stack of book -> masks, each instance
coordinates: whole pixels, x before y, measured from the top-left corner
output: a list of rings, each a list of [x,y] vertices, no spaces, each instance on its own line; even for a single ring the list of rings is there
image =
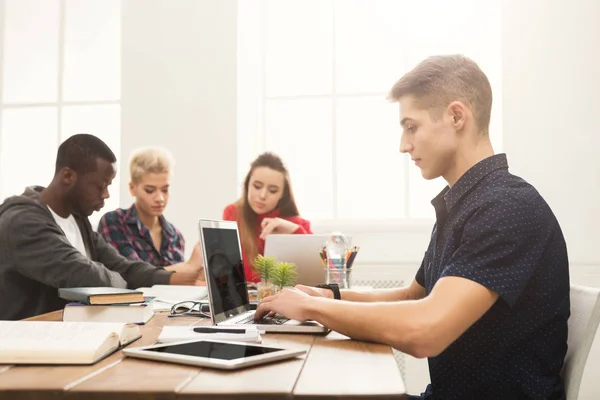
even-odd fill
[[[79,288],[60,288],[58,293],[61,298],[70,301],[63,310],[63,321],[92,322],[106,322],[144,324],[154,316],[153,297],[145,297],[141,291],[108,287],[81,287]]]

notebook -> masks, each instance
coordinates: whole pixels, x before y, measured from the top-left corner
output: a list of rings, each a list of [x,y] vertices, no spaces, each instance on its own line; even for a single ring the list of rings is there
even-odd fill
[[[192,326],[164,326],[157,340],[158,343],[166,343],[189,340],[217,340],[234,341],[262,343],[262,338],[259,330],[252,326],[242,329],[244,333],[229,333],[225,331],[212,333],[199,333],[193,330],[198,327]]]
[[[237,222],[201,219],[199,223],[200,235],[203,253],[212,321],[214,325],[252,325],[267,333],[275,332],[282,333],[325,333],[330,331],[320,323],[313,321],[302,322],[278,317],[267,319],[254,323],[253,318],[255,311],[251,309],[245,275]]]
[[[144,294],[140,291],[111,287],[76,287],[74,288],[59,288],[58,293],[59,297],[66,300],[88,304],[108,304],[125,303],[144,302]]]
[[[77,302],[68,303],[63,310],[63,321],[100,322],[114,322],[127,323],[144,324],[150,320],[154,314],[154,297],[147,297],[143,303],[133,303],[100,305],[89,305]]]
[[[117,323],[76,322],[34,321],[0,321],[0,364],[93,364],[142,336],[138,325]]]
[[[325,267],[319,255],[321,247],[325,245],[329,237],[328,234],[293,235],[287,234],[271,234],[266,237],[264,253],[265,256],[274,256],[276,260],[288,262],[295,264],[298,272],[297,283],[309,286],[315,286],[326,282],[326,274]],[[352,236],[346,236],[350,244],[352,241]]]

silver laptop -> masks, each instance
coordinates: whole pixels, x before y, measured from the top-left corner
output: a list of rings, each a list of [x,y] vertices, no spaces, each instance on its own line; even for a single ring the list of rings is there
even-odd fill
[[[236,325],[234,326],[252,325],[268,333],[272,332],[285,333],[325,333],[330,331],[322,325],[314,321],[302,322],[288,319],[278,316],[264,319],[255,323],[254,318],[255,311],[251,310],[246,282],[237,223],[232,221],[208,220],[202,219],[198,222],[203,253],[208,293],[213,325],[226,326]]]
[[[328,234],[293,235],[287,234],[271,234],[266,237],[264,255],[267,256],[273,256],[278,260],[296,264],[298,274],[297,283],[309,286],[315,286],[326,282],[326,274],[324,266],[319,255],[321,247],[324,246],[329,236]],[[348,241],[351,243],[352,238],[347,236]]]

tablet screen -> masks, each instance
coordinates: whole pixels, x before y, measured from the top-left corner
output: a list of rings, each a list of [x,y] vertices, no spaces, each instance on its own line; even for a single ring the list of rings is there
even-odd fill
[[[205,341],[197,341],[188,343],[169,345],[148,349],[147,351],[199,357],[224,360],[232,360],[281,351],[282,349],[266,347],[262,347],[244,344],[238,344],[224,343]]]

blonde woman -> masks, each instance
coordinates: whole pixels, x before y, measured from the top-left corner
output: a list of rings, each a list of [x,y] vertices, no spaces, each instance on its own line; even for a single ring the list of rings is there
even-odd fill
[[[129,209],[118,209],[107,213],[101,218],[97,232],[123,256],[132,260],[143,261],[158,267],[166,267],[184,261],[184,240],[180,231],[167,221],[163,214],[169,199],[170,180],[172,175],[174,162],[172,156],[166,149],[158,147],[139,149],[133,155],[130,162],[130,193],[135,198],[135,202]]]

